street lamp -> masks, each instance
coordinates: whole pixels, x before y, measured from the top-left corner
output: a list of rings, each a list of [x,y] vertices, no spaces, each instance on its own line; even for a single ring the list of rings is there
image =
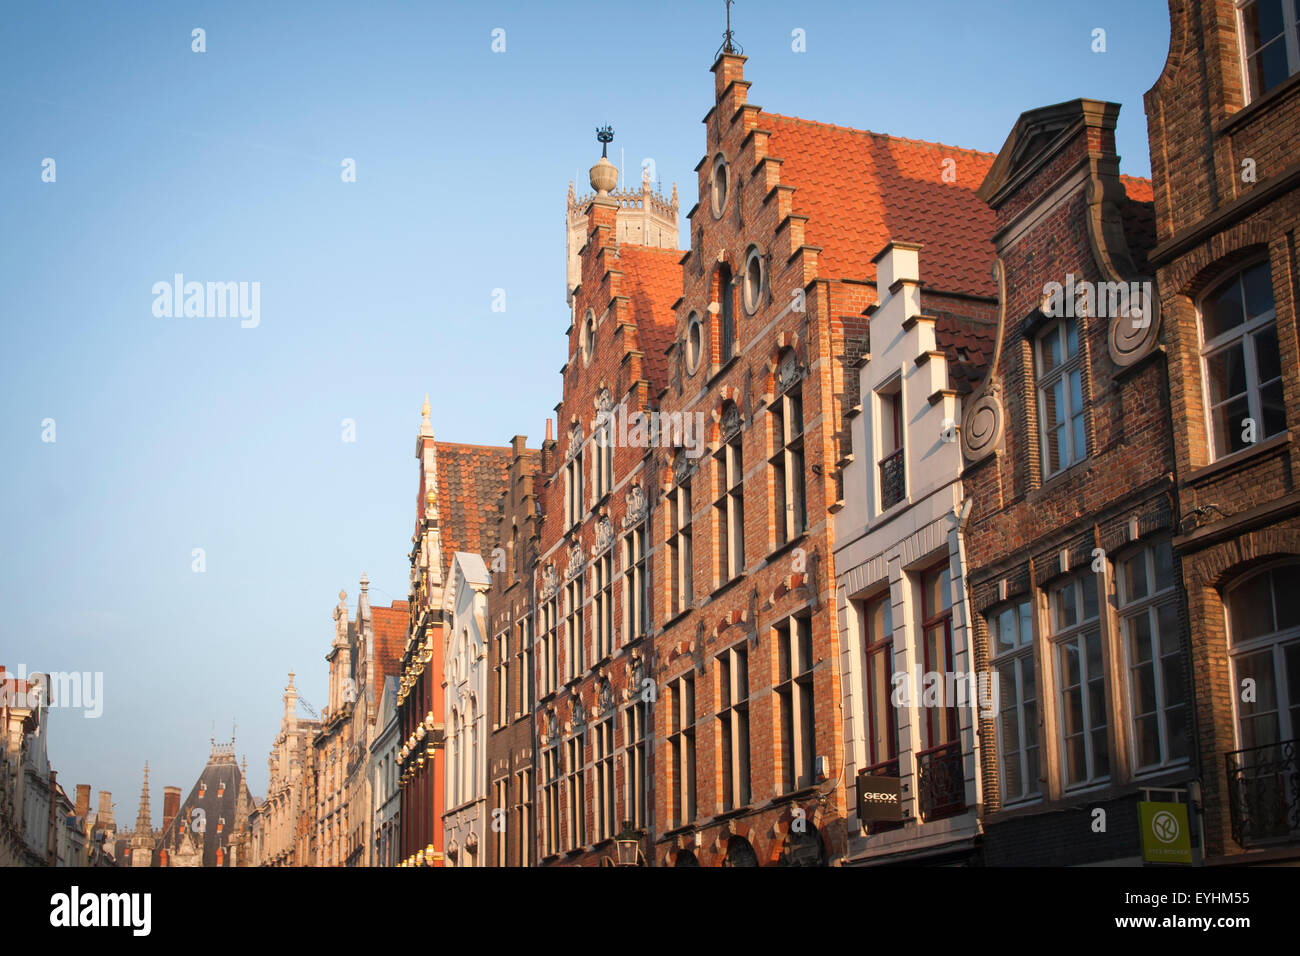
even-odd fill
[[[617,855],[617,865],[623,867],[634,867],[638,865],[638,860],[640,844],[640,832],[634,829],[630,820],[624,820],[622,830],[614,839]]]

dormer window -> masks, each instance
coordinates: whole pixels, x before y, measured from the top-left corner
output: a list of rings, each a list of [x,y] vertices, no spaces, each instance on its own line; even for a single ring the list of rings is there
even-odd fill
[[[714,217],[718,219],[722,215],[726,205],[729,189],[729,170],[724,158],[719,154],[715,159],[710,176],[710,186],[711,206]]]
[[[1237,7],[1240,44],[1248,101],[1254,101],[1300,70],[1300,6],[1293,0],[1238,0]]]

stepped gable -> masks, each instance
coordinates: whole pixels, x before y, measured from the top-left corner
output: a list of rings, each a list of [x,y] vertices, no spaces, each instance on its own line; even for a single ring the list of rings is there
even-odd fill
[[[994,154],[863,131],[765,112],[756,119],[769,133],[766,155],[781,160],[780,182],[794,187],[792,207],[795,214],[809,217],[804,229],[804,242],[819,249],[819,272],[823,277],[875,279],[874,254],[892,239],[904,239],[924,246],[926,285],[940,291],[992,296],[998,291],[992,277],[994,214],[975,193],[995,160]],[[946,158],[955,161],[956,182],[943,182]]]

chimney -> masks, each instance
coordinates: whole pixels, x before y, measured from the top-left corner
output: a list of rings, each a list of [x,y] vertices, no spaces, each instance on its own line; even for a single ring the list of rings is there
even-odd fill
[[[164,786],[163,826],[165,830],[179,811],[179,807],[181,792],[179,787],[173,786]]]
[[[91,786],[87,784],[80,784],[76,786],[76,795],[75,815],[83,820],[89,815],[89,807]]]

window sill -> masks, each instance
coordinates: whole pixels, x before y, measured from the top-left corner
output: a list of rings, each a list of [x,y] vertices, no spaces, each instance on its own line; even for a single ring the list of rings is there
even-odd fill
[[[709,601],[715,600],[745,578],[745,573],[741,572],[718,586],[709,594]]]
[[[1245,124],[1300,87],[1300,72],[1297,72],[1239,110],[1219,121],[1214,128],[1214,135],[1219,136],[1235,131],[1237,127]]]
[[[1191,486],[1201,484],[1222,473],[1236,468],[1258,457],[1262,458],[1281,450],[1292,441],[1291,431],[1287,429],[1252,446],[1224,456],[1209,464],[1193,470],[1184,479],[1185,484]]]
[[[706,380],[705,385],[706,388],[712,387],[718,379],[733,367],[738,361],[740,356],[738,351],[711,372]]]

